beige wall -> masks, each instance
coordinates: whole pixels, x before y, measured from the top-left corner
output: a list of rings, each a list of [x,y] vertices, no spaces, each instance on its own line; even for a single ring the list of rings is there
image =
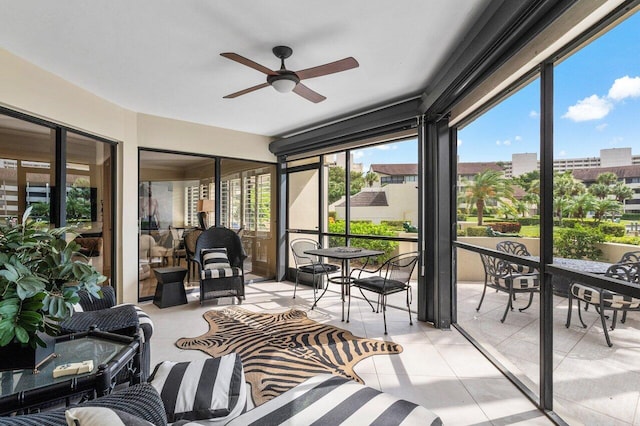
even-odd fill
[[[64,80],[0,48],[0,69],[2,73],[0,80],[0,105],[18,111],[109,139],[118,142],[117,198],[118,208],[118,228],[116,232],[119,243],[117,278],[119,285],[118,293],[121,301],[137,302],[138,271],[137,256],[138,149],[142,147],[243,158],[249,160],[275,162],[276,158],[268,151],[269,138],[262,136],[153,116],[124,109]]]

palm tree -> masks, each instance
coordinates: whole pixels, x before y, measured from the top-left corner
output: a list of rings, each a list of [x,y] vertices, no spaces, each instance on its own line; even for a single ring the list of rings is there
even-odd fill
[[[588,187],[589,194],[590,193],[601,200],[605,199],[609,194],[610,192],[610,186],[603,183],[596,183]]]
[[[585,185],[580,181],[574,178],[571,171],[567,171],[563,173],[555,173],[553,182],[554,190],[553,194],[554,196],[554,203],[556,206],[556,214],[561,222],[565,210],[572,201],[572,197],[585,193],[586,189]]]
[[[597,176],[596,181],[598,184],[602,184],[608,186],[615,184],[618,180],[618,176],[614,173],[610,172],[605,172],[607,173],[602,173]]]
[[[617,201],[609,199],[604,199],[602,200],[596,200],[594,204],[594,216],[597,221],[601,220],[608,214],[614,215],[620,213],[622,209],[622,205]]]
[[[485,206],[487,201],[499,201],[502,197],[513,201],[513,189],[510,184],[508,179],[505,178],[503,172],[489,169],[475,175],[474,180],[465,182],[465,191],[470,203],[475,203],[477,210],[478,226],[483,226],[483,217]]]
[[[523,217],[525,217],[529,210],[528,201],[525,200],[526,197],[523,197],[522,201],[516,201],[513,205],[513,206],[517,213],[521,215]]]
[[[583,193],[573,197],[569,204],[570,210],[573,217],[581,219],[584,219],[589,211],[594,211],[595,207],[596,198],[592,194],[588,193]]]
[[[632,188],[621,182],[619,182],[610,188],[610,193],[615,196],[616,200],[621,203],[624,203],[625,200],[633,198],[634,193]]]
[[[379,180],[379,177],[377,173],[370,170],[364,175],[364,179],[367,184],[368,187],[372,187],[375,182]]]

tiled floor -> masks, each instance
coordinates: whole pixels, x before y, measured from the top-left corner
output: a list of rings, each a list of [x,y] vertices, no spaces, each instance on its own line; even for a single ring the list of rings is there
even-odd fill
[[[414,325],[410,327],[407,312],[392,308],[387,310],[388,336],[384,336],[382,314],[374,314],[364,300],[353,300],[351,310],[351,322],[345,323],[340,322],[341,306],[338,287],[331,287],[316,309],[311,311],[312,292],[308,287],[300,286],[297,299],[292,299],[293,284],[267,282],[247,285],[247,296],[241,306],[246,309],[261,312],[279,312],[293,307],[306,311],[309,317],[317,321],[348,329],[357,336],[390,340],[400,343],[405,350],[399,355],[377,355],[361,361],[354,369],[368,385],[425,406],[438,414],[446,425],[498,425],[515,424],[540,425],[553,424],[464,338],[456,330],[442,331],[417,320],[414,312]],[[208,310],[222,308],[236,303],[230,298],[221,298],[219,304],[208,302],[202,308],[194,295],[189,295],[189,304],[160,310],[150,302],[140,305],[154,319],[155,329],[152,341],[152,366],[163,359],[180,361],[207,357],[203,352],[179,350],[173,343],[179,338],[199,336],[207,331],[207,326],[201,315]],[[390,302],[401,306],[404,302],[403,295],[396,295]],[[411,309],[415,310],[415,300]]]
[[[640,425],[640,312],[629,312],[627,320],[623,325],[619,317],[616,329],[609,332],[613,346],[606,345],[600,318],[593,307],[581,314],[588,328],[582,328],[577,315],[577,308],[574,304],[570,329],[565,327],[568,310],[567,298],[554,296],[553,326],[554,330],[554,410],[571,424],[604,425]],[[508,298],[506,293],[488,289],[480,311],[475,311],[483,288],[482,283],[458,283],[458,323],[533,390],[538,388],[539,372],[539,298],[536,294],[533,305],[522,313],[517,308],[526,306],[527,295],[520,295],[515,303],[516,309],[509,313],[504,323],[500,323]]]

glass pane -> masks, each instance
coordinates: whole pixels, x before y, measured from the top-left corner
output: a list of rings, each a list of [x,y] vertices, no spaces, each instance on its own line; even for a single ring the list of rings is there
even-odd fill
[[[458,205],[457,209],[458,241],[500,251],[506,251],[524,256],[539,256],[539,164],[539,78],[498,104],[458,132]],[[534,393],[539,394],[539,282],[538,271],[518,264],[502,261],[494,256],[481,257],[477,252],[457,249],[457,323]]]
[[[201,218],[205,227],[215,224],[214,212],[216,207],[212,196],[215,192],[215,163],[214,159],[195,156],[147,151],[140,151],[139,211],[139,298],[144,299],[153,297],[157,283],[153,270],[158,267],[169,266],[185,266],[189,271],[186,280],[187,291],[199,288],[198,272],[187,251],[184,242],[184,236],[196,227],[200,227]]]
[[[418,168],[417,160],[418,154],[416,139],[392,142],[352,151],[352,159],[350,170],[350,234],[390,236],[398,236],[409,230],[414,230],[418,222],[418,186],[417,182]],[[411,236],[418,237],[414,231]]]
[[[271,186],[275,180],[276,165],[233,159],[223,159],[221,163],[222,205],[222,225],[235,230],[240,234],[247,257],[244,263],[245,282],[275,278],[276,269],[275,258],[275,229],[274,225],[275,215],[275,188]]]
[[[109,144],[69,132],[67,136],[66,191],[66,213],[67,225],[75,227],[80,236],[75,240],[80,244],[82,253],[88,257],[90,263],[100,272],[110,278],[112,262],[111,254],[112,250],[112,189],[111,184],[113,171],[112,167],[111,148]]]
[[[23,214],[27,207],[32,207],[31,217],[47,222],[51,221],[51,205],[55,168],[55,134],[52,129],[0,114],[0,218],[5,221],[14,220],[21,220]]]
[[[640,14],[636,13],[558,64],[555,69],[554,100],[555,118],[554,163],[557,171],[554,177],[555,226],[554,231],[554,263],[583,272],[604,274],[610,265],[623,261],[624,253],[640,251],[637,224],[640,217],[640,154],[638,140],[640,129]],[[563,417],[583,424],[635,424],[639,420],[637,407],[640,385],[640,377],[636,369],[640,339],[640,311],[632,309],[626,313],[625,322],[620,321],[625,313],[624,302],[614,304],[612,300],[629,300],[628,294],[613,295],[595,287],[554,275],[554,410]]]

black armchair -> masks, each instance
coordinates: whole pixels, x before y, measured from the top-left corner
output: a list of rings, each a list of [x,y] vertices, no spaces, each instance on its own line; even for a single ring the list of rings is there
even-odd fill
[[[222,227],[213,227],[203,231],[196,241],[194,260],[200,267],[200,300],[201,304],[207,299],[229,296],[236,296],[240,302],[245,297],[244,286],[244,271],[243,264],[247,256],[242,246],[241,239],[235,231]],[[208,249],[217,249],[225,249],[228,262],[214,263],[208,261],[209,254]]]
[[[524,256],[532,256],[524,244],[512,241],[507,240],[499,242],[496,246],[496,250],[515,255]],[[511,262],[511,267],[518,273],[532,273],[537,272],[535,268],[517,264]]]
[[[419,252],[412,252],[398,255],[389,259],[378,268],[374,270],[358,269],[353,269],[351,275],[354,279],[351,286],[358,288],[365,299],[373,309],[371,302],[367,299],[363,292],[365,290],[378,294],[378,313],[380,304],[382,305],[384,328],[384,334],[387,335],[386,314],[387,295],[405,291],[407,292],[406,299],[410,322],[410,325],[413,325],[410,306],[412,297],[410,283],[411,276],[416,265],[419,259]],[[351,296],[351,291],[349,291],[349,297],[347,318],[347,322],[349,322]]]
[[[98,299],[89,295],[85,290],[78,293],[80,300],[73,315],[61,323],[61,334],[69,334],[88,330],[95,325],[99,330],[124,335],[131,336],[142,331],[141,337],[142,345],[141,356],[142,380],[146,380],[150,372],[150,340],[153,333],[153,324],[149,316],[140,308],[131,304],[123,304],[117,305],[113,287],[105,285],[102,289],[103,297]]]
[[[587,327],[582,318],[580,305],[583,301],[587,307],[590,304],[594,306],[600,317],[607,345],[611,348],[612,344],[608,332],[605,318],[605,310],[613,311],[611,330],[615,330],[617,319],[617,315],[620,310],[623,314],[621,321],[623,324],[626,320],[626,313],[629,311],[640,311],[640,299],[628,296],[596,287],[592,287],[578,282],[575,282],[570,285],[568,296],[568,311],[567,320],[565,326],[570,327],[572,312],[572,303],[574,299],[577,300],[577,308],[580,322],[584,329]],[[640,265],[636,263],[629,263],[625,264],[615,264],[608,268],[604,276],[615,278],[624,281],[637,283],[640,276]]]
[[[486,254],[480,253],[481,258],[485,272],[485,280],[482,295],[478,306],[475,310],[479,311],[485,296],[486,288],[489,287],[509,294],[509,298],[501,322],[505,321],[508,312],[513,309],[513,302],[516,293],[529,293],[529,300],[527,305],[523,308],[518,308],[521,313],[532,305],[534,293],[539,292],[540,284],[539,275],[537,272],[531,273],[520,273],[515,267],[519,266],[505,260]]]

